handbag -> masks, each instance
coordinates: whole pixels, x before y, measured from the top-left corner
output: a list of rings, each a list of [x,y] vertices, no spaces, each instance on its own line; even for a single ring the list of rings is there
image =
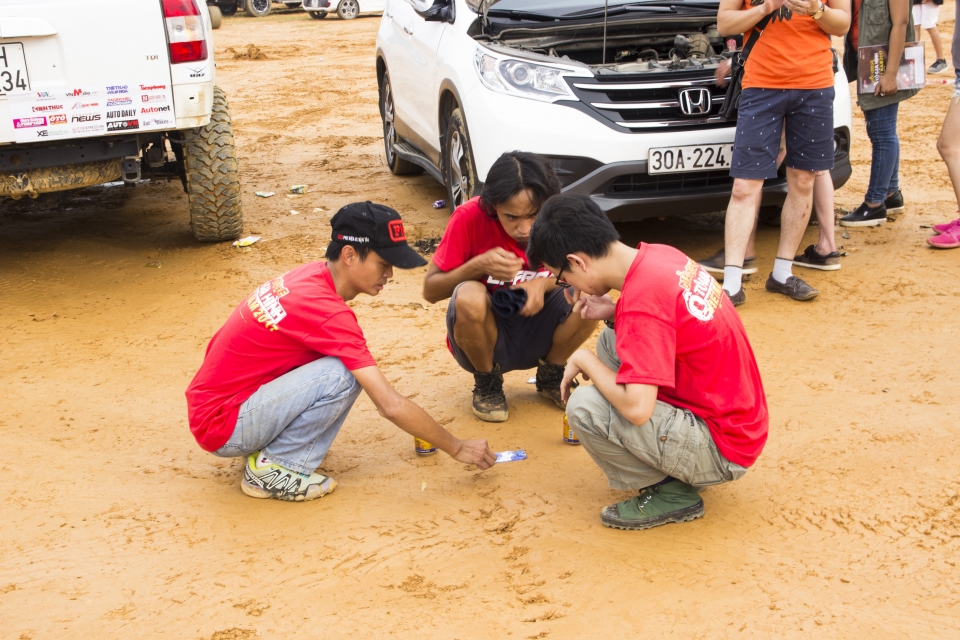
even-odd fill
[[[766,16],[755,25],[749,38],[742,49],[731,58],[731,75],[724,101],[720,108],[718,115],[726,121],[733,121],[737,119],[739,103],[742,91],[742,80],[744,72],[744,65],[753,47],[774,15],[772,12]]]

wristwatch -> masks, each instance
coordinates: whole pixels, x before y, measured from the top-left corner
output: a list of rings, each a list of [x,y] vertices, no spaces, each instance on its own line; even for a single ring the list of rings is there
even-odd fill
[[[604,324],[613,331],[615,329],[615,325],[613,321],[609,320],[604,320]]]
[[[812,19],[817,20],[821,18],[826,9],[826,5],[821,0],[820,7],[817,11],[811,14],[810,15]]]

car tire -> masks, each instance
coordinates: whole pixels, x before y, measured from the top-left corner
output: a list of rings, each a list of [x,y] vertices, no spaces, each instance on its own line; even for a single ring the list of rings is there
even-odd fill
[[[382,83],[380,94],[380,111],[383,123],[383,132],[385,152],[387,164],[394,175],[413,175],[421,173],[423,170],[420,166],[399,157],[395,152],[394,147],[399,139],[397,135],[394,123],[395,113],[392,90],[389,74],[385,74]]]
[[[224,17],[232,17],[237,13],[238,9],[238,4],[234,1],[235,2],[226,3],[217,5],[221,12]]]
[[[234,240],[241,235],[243,224],[238,162],[227,100],[223,91],[218,87],[214,87],[213,105],[210,123],[194,131],[183,146],[185,181],[189,204],[191,226],[195,239],[204,242],[216,242]]]
[[[350,20],[354,19],[359,15],[360,9],[358,0],[341,0],[338,5],[337,9],[337,13],[340,18],[346,20]]]
[[[327,11],[316,11],[314,12],[308,12],[311,18],[319,20],[327,17]]]
[[[210,7],[208,4],[208,10],[211,24],[211,28],[215,30],[220,28],[222,25],[222,13],[219,7],[214,5]]]
[[[243,0],[243,8],[246,13],[252,17],[264,17],[270,13],[272,3],[271,0]]]
[[[781,218],[782,206],[774,205],[768,205],[759,207],[758,215],[759,221],[768,225],[778,227],[781,225]]]
[[[448,195],[448,205],[451,212],[473,197],[478,182],[475,170],[465,119],[460,108],[456,108],[450,115],[444,138],[444,147],[441,154],[441,168]]]

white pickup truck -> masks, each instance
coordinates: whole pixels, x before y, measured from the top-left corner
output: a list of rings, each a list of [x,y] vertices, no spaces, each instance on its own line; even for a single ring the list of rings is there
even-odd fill
[[[188,196],[192,231],[200,241],[235,240],[243,229],[237,158],[225,94],[216,85],[210,17],[204,0],[3,0],[0,4],[0,198],[20,199],[121,180],[131,184],[147,177],[178,176]]]

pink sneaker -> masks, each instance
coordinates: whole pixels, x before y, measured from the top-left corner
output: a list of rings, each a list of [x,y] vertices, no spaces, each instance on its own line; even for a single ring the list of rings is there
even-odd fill
[[[957,224],[945,232],[939,235],[927,238],[928,244],[932,247],[940,249],[945,249],[960,248],[960,224]]]
[[[936,233],[941,234],[949,231],[955,227],[960,226],[960,218],[948,222],[934,225],[933,224],[933,229]]]

